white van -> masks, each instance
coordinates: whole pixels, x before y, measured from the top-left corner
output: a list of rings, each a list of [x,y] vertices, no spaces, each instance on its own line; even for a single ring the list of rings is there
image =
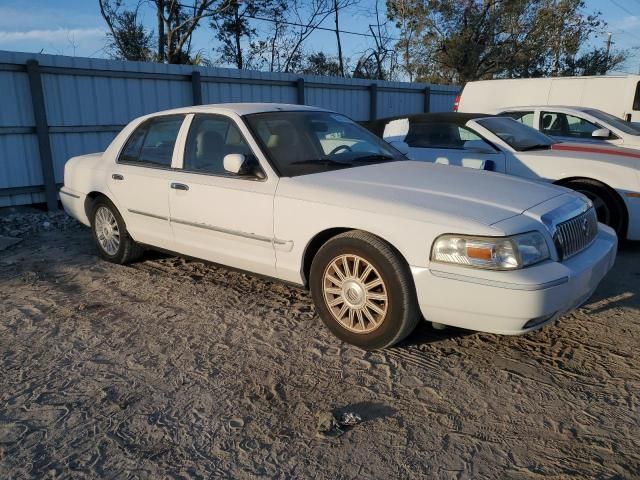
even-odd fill
[[[502,108],[526,105],[560,105],[595,108],[619,117],[627,121],[640,122],[640,75],[626,75],[621,76],[559,77],[551,78],[487,80],[467,83],[457,100],[453,111],[480,113],[492,112]]]

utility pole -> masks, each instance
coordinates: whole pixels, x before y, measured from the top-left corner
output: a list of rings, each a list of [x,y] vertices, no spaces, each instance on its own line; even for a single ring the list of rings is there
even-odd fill
[[[610,49],[612,41],[612,33],[608,31],[607,38],[606,46],[605,61],[605,68],[603,74],[607,75],[605,74],[608,72],[609,62]]]

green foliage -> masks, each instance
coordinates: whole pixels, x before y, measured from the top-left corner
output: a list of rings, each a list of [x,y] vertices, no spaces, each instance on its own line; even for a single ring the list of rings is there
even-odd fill
[[[596,49],[585,52],[585,47],[591,38],[603,32],[604,26],[599,13],[585,14],[583,0],[387,0],[388,15],[400,30],[401,39],[398,45],[403,57],[403,68],[410,77],[434,82],[463,83],[473,80],[501,77],[530,77],[554,75],[574,75],[583,72],[606,72],[625,59],[625,52],[617,52],[607,58],[603,51]]]

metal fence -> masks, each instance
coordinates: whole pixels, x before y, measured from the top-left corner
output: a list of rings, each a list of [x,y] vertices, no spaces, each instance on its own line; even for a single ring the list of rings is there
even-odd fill
[[[0,206],[19,205],[46,202],[50,209],[57,206],[57,190],[63,180],[63,164],[72,156],[104,150],[119,130],[134,118],[152,112],[189,105],[228,102],[276,102],[314,105],[343,113],[358,121],[408,113],[451,110],[458,87],[450,86],[337,78],[216,68],[93,59],[0,51]]]

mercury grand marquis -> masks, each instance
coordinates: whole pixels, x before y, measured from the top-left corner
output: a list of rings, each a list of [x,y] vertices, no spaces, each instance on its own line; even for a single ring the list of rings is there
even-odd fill
[[[189,107],[151,114],[134,120],[121,131],[104,152],[71,158],[66,164],[61,199],[66,212],[91,228],[101,258],[123,264],[137,259],[147,247],[163,250],[271,277],[309,288],[319,316],[333,333],[342,340],[370,350],[393,345],[409,335],[421,318],[439,324],[501,334],[522,334],[541,327],[587,301],[614,262],[618,242],[612,229],[598,222],[592,203],[584,196],[564,188],[494,173],[407,160],[400,152],[343,115],[313,107],[277,104],[223,104]]]

